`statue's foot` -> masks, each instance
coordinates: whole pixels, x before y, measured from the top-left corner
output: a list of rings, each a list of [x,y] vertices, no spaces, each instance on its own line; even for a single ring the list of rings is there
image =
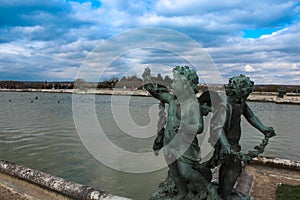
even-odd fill
[[[218,195],[218,192],[215,186],[216,185],[214,185],[210,183],[210,184],[207,185],[207,191],[208,195],[207,196],[207,200],[219,200],[223,199]]]
[[[222,195],[223,200],[249,200],[251,199],[250,196],[249,196],[237,191],[233,191],[231,195],[223,196]]]

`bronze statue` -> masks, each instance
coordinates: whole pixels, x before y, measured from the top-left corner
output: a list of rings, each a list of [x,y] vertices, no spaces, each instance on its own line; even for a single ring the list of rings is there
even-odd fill
[[[223,199],[231,199],[233,194],[233,188],[236,181],[242,170],[242,164],[241,160],[250,160],[264,150],[269,138],[276,135],[272,127],[266,127],[252,111],[245,101],[249,95],[253,91],[254,83],[250,79],[250,78],[243,75],[230,78],[227,88],[225,86],[226,94],[225,99],[217,104],[211,121],[210,134],[210,142],[215,148],[214,154],[209,163],[210,167],[213,167],[221,164],[219,171],[219,183],[218,192]],[[242,114],[246,118],[249,123],[265,135],[266,137],[260,146],[256,146],[254,151],[251,151],[247,154],[240,153],[241,147],[239,143],[241,136],[241,118]]]
[[[212,176],[210,169],[200,164],[200,149],[198,145],[197,134],[200,134],[203,130],[203,114],[208,114],[209,109],[206,105],[200,106],[197,98],[196,98],[198,79],[196,72],[188,67],[174,67],[173,72],[174,78],[172,86],[175,92],[169,92],[166,87],[156,86],[151,80],[150,73],[150,69],[146,68],[143,74],[145,84],[144,87],[154,97],[161,101],[160,105],[161,111],[159,114],[161,120],[158,126],[159,130],[158,135],[153,146],[156,155],[160,149],[164,146],[164,155],[169,167],[169,173],[172,180],[175,184],[177,191],[177,195],[173,194],[168,194],[174,199],[219,199],[215,188],[210,184]],[[168,104],[167,120],[162,110],[164,110],[166,104]],[[165,122],[166,124],[164,129],[163,127]]]
[[[219,95],[218,92],[208,91],[203,92],[198,99],[196,98],[198,79],[196,72],[188,67],[175,67],[173,70],[174,79],[172,84],[173,92],[169,91],[166,87],[152,83],[150,75],[150,69],[146,68],[143,74],[145,85],[145,89],[149,91],[152,96],[160,100],[160,107],[158,129],[158,133],[153,146],[154,153],[157,155],[159,151],[163,148],[164,155],[169,167],[169,175],[167,180],[160,185],[159,193],[152,195],[150,200],[163,199],[239,199],[249,199],[248,196],[235,191],[233,187],[242,170],[242,161],[248,162],[263,152],[270,138],[276,135],[272,127],[266,127],[257,117],[252,111],[245,101],[249,95],[253,90],[254,84],[249,77],[242,75],[230,78],[229,82],[226,88],[226,95]],[[239,142],[241,135],[241,117],[242,115],[247,119],[249,123],[263,133],[265,136],[261,143],[245,154],[240,152],[241,148]],[[206,164],[200,164],[200,150],[198,143],[197,135],[203,131],[203,116],[206,116],[212,109],[214,112],[211,121],[209,141],[215,148],[213,157]],[[211,182],[212,176],[210,169],[220,164],[218,192]],[[168,105],[167,117],[164,111],[167,103]]]

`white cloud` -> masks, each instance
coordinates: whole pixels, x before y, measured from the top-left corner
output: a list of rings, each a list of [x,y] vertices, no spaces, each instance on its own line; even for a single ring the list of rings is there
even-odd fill
[[[254,72],[255,71],[254,67],[248,64],[244,67],[244,68],[246,72]]]

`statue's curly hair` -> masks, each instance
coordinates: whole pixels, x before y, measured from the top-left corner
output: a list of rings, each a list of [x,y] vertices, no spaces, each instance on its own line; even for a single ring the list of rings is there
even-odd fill
[[[254,82],[250,80],[250,78],[242,74],[239,76],[231,77],[227,86],[226,87],[226,93],[228,96],[232,96],[240,94],[250,94],[254,89]]]
[[[196,72],[194,69],[191,69],[187,66],[177,66],[173,69],[173,73],[179,73],[184,80],[188,81],[188,82],[194,90],[196,92],[198,92],[198,88],[197,86],[199,82],[197,73]]]

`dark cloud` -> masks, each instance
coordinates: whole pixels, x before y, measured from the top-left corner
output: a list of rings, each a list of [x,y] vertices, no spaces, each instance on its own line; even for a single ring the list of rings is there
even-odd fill
[[[244,0],[228,1],[188,0],[184,1],[174,0],[143,1],[103,0],[49,0],[45,1],[35,0],[0,0],[0,63],[1,79],[15,75],[16,79],[20,78],[20,72],[25,76],[30,76],[34,79],[72,79],[82,62],[99,43],[117,34],[132,28],[153,27],[169,28],[184,34],[196,41],[206,49],[225,78],[241,73],[248,73],[258,82],[271,82],[286,83],[282,76],[289,76],[291,83],[300,84],[299,74],[300,58],[300,39],[299,35],[300,29],[299,17],[300,5],[298,1],[288,0],[242,1]],[[146,46],[141,46],[139,50],[128,52],[116,60],[109,70],[108,75],[121,74],[125,71],[139,74],[143,67],[155,65],[159,66],[153,71],[167,74],[169,70],[166,66],[185,64],[185,60],[175,56],[171,52],[167,52],[169,48],[177,48],[178,52],[189,53],[188,58],[197,57],[197,53],[182,50],[189,50],[187,44],[168,35],[162,36],[165,42],[160,49],[145,50]],[[111,58],[111,50],[125,48],[121,45],[131,45],[145,40],[154,43],[161,32],[149,32],[142,35],[132,35],[128,38],[119,38],[119,43],[106,48],[107,52],[100,55]],[[254,38],[251,34],[247,34],[247,38],[243,38],[245,32],[249,32],[259,30]],[[147,38],[149,35],[153,37],[152,41]],[[276,72],[283,75],[275,77]],[[206,70],[203,74],[210,74]]]
[[[84,20],[73,16],[74,12],[70,4],[60,0],[53,0],[41,1],[37,0],[21,1],[7,1],[1,0],[0,15],[0,42],[6,42],[18,39],[37,40],[47,41],[48,40],[66,40],[70,39],[68,34],[70,30],[92,25],[92,22],[88,20]]]
[[[53,23],[52,20],[56,18],[60,19],[59,18],[66,15],[71,12],[71,7],[63,1],[55,0],[49,0],[45,1],[33,0],[22,1],[12,0],[11,1],[1,0],[0,3],[1,4],[0,11],[0,26],[31,26],[45,24],[49,23]]]

